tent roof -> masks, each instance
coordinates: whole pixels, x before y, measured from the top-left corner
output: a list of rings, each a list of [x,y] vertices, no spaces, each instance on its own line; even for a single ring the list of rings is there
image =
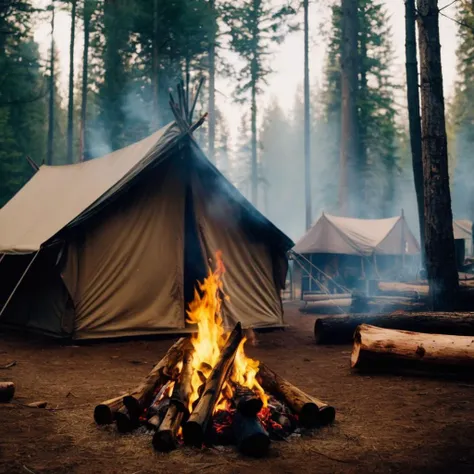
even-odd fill
[[[99,206],[114,196],[149,165],[163,160],[183,136],[176,124],[172,123],[138,142],[96,159],[72,165],[52,166],[42,166],[26,185],[0,210],[0,253],[30,253],[36,251],[65,227],[84,219]],[[265,218],[228,183],[244,202],[244,208],[279,235],[287,251],[294,243]],[[209,166],[213,169],[213,164],[206,160]],[[220,173],[220,179],[227,181]]]
[[[457,239],[472,240],[472,221],[468,220],[454,220],[453,223],[454,238]]]
[[[324,213],[308,232],[299,240],[294,249],[298,253],[324,253],[356,255],[386,254],[384,255],[418,254],[420,250],[418,242],[410,230],[403,216],[381,219],[360,219],[334,216]]]

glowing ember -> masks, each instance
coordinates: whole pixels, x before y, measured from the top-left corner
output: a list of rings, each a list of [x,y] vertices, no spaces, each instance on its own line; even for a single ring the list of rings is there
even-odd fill
[[[192,386],[193,392],[190,398],[189,407],[191,412],[193,404],[199,397],[199,389],[214,367],[218,360],[222,349],[230,334],[224,330],[221,312],[222,299],[224,295],[222,277],[225,272],[221,251],[216,253],[216,267],[213,272],[210,268],[208,275],[195,291],[194,300],[190,303],[188,312],[188,323],[196,324],[198,328],[197,335],[193,336],[191,340],[194,348],[193,359],[193,370]],[[231,377],[232,382],[248,388],[256,392],[266,406],[267,398],[262,388],[256,380],[259,362],[246,357],[244,350],[245,337],[239,347],[236,354]],[[225,383],[214,412],[227,409],[229,401],[232,397],[232,389],[229,383]]]

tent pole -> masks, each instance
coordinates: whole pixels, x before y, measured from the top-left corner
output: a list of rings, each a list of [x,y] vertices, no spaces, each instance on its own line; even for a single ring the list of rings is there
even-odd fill
[[[13,297],[24,278],[37,257],[39,253],[39,249],[34,255],[27,267],[21,276],[18,282],[12,291],[9,297],[4,305],[0,313],[0,319],[3,314],[6,308]]]

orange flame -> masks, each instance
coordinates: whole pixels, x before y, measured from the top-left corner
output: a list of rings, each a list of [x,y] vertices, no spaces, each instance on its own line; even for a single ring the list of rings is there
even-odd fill
[[[208,275],[202,283],[198,283],[199,291],[195,289],[194,300],[189,304],[188,317],[188,323],[196,324],[198,328],[197,334],[191,338],[194,349],[192,365],[193,369],[192,386],[193,391],[189,401],[190,412],[194,403],[199,397],[199,389],[204,379],[208,377],[218,360],[222,349],[230,334],[224,330],[221,311],[222,305],[222,297],[224,296],[222,275],[226,272],[222,258],[222,252],[218,251],[216,255],[216,267],[214,271],[209,269]],[[262,387],[257,383],[256,376],[260,362],[247,358],[244,351],[245,337],[238,348],[234,362],[231,380],[236,383],[252,390],[258,394],[266,407],[267,398]],[[227,402],[232,396],[232,390],[230,385],[225,383],[214,411],[227,408]]]

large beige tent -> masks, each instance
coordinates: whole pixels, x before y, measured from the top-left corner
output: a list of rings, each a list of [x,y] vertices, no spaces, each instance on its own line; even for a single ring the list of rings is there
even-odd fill
[[[245,327],[269,327],[282,325],[283,319],[280,291],[284,285],[287,268],[286,252],[294,244],[251,205],[208,160],[193,140],[173,123],[139,142],[95,160],[67,166],[42,166],[33,177],[0,212],[0,323],[34,329],[54,335],[80,339],[184,332],[190,330],[186,322],[186,305],[192,298],[196,282],[205,276],[217,250],[221,250],[226,268],[224,288],[230,299],[224,306],[224,318],[227,325],[240,320]]]
[[[316,253],[366,256],[379,255],[415,255],[420,253],[420,247],[403,216],[381,219],[360,219],[335,216],[323,213],[314,225],[296,244],[294,251],[300,254],[312,254]]]

